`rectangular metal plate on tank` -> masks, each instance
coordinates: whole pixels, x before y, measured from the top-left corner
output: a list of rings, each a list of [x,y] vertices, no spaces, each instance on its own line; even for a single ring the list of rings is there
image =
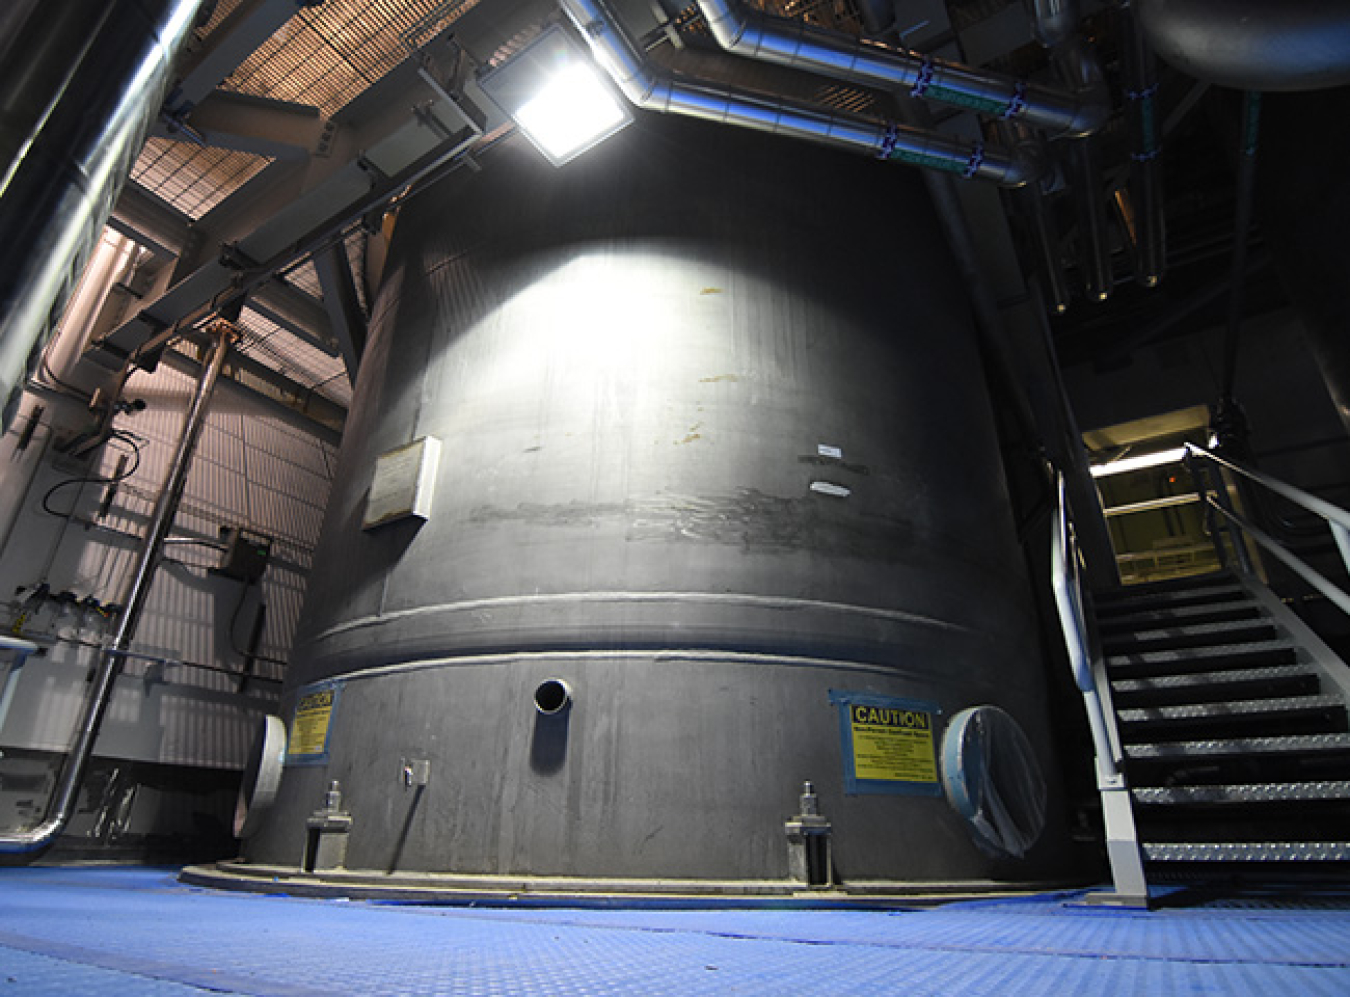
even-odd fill
[[[332,716],[338,702],[343,682],[323,682],[301,689],[290,725],[284,765],[324,765],[329,759],[329,732]]]
[[[935,745],[935,719],[942,712],[936,704],[859,692],[831,690],[829,700],[839,708],[841,742],[846,795],[891,794],[941,796]]]
[[[362,526],[366,530],[409,518],[424,520],[429,518],[442,442],[436,437],[426,436],[377,457]]]

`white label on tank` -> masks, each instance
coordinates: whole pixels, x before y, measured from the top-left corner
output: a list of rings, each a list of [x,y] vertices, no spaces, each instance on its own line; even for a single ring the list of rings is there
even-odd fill
[[[368,530],[386,523],[410,517],[426,520],[429,516],[440,451],[440,440],[428,435],[380,456],[376,462],[362,526]]]
[[[845,486],[825,481],[813,481],[809,486],[812,491],[831,496],[841,498],[846,498],[851,495],[851,489]]]
[[[819,456],[840,460],[844,459],[842,448],[821,443],[823,444],[818,444],[817,450]]]

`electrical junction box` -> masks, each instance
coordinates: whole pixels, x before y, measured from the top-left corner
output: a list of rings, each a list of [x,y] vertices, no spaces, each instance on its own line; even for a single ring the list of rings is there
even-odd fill
[[[221,562],[216,570],[216,574],[251,583],[260,579],[270,560],[272,540],[266,536],[235,527],[225,528],[222,537],[224,548]]]

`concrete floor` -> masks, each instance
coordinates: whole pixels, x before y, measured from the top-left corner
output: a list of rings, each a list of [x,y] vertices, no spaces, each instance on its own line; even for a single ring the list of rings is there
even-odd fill
[[[291,997],[322,995],[656,995],[791,994],[1028,997],[1040,995],[1240,995],[1317,997],[1350,996],[1350,892],[1309,892],[1217,897],[1179,891],[1154,912],[1116,911],[1075,905],[1079,893],[962,903],[913,911],[500,908],[418,906],[220,893],[181,885],[169,869],[85,866],[0,869],[0,997],[225,994]]]

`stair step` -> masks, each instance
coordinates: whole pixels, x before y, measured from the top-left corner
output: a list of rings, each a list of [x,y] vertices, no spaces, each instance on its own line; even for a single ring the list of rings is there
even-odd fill
[[[1199,671],[1277,666],[1295,663],[1296,655],[1295,647],[1289,640],[1278,639],[1244,644],[1228,644],[1197,648],[1149,651],[1107,656],[1105,663],[1113,679],[1151,677]]]
[[[1113,619],[1142,612],[1165,611],[1178,608],[1207,606],[1215,609],[1248,600],[1249,596],[1245,589],[1235,583],[1227,586],[1206,589],[1143,594],[1127,598],[1104,599],[1099,595],[1094,595],[1094,607],[1099,618]]]
[[[1262,716],[1273,716],[1286,713],[1344,709],[1344,705],[1340,697],[1320,695],[1163,706],[1117,710],[1119,718],[1123,724],[1137,724],[1141,723]]]
[[[1202,672],[1113,681],[1111,685],[1116,704],[1120,708],[1141,707],[1151,705],[1178,705],[1189,701],[1255,698],[1260,696],[1281,697],[1315,694],[1320,691],[1320,676],[1302,665],[1288,665],[1251,669],[1239,669]]]
[[[1184,606],[1168,609],[1143,610],[1138,612],[1119,615],[1099,622],[1099,630],[1104,636],[1132,632],[1141,629],[1155,629],[1172,625],[1189,625],[1230,622],[1267,618],[1260,604],[1247,598],[1240,601],[1217,606],[1209,605]]]
[[[1142,849],[1147,860],[1159,862],[1253,862],[1350,861],[1350,842],[1326,841],[1262,841],[1258,842],[1161,842],[1143,843]]]
[[[1151,787],[1136,788],[1131,791],[1136,801],[1142,805],[1211,804],[1255,804],[1280,802],[1350,800],[1350,781],[1321,781],[1317,782],[1261,783]]]
[[[1215,623],[1177,625],[1159,628],[1137,629],[1127,633],[1103,637],[1103,650],[1108,656],[1162,650],[1194,649],[1212,646],[1254,643],[1278,639],[1278,631],[1270,621],[1258,619]]]
[[[1153,691],[1167,689],[1275,681],[1283,679],[1308,677],[1317,678],[1317,673],[1302,665],[1285,665],[1248,669],[1230,669],[1132,679],[1113,680],[1111,684],[1113,691],[1120,693]]]
[[[1350,752],[1350,734],[1316,734],[1263,737],[1216,739],[1195,741],[1131,744],[1124,748],[1130,760],[1148,760],[1209,758],[1213,759],[1252,756],[1287,755],[1313,753]]]
[[[1236,579],[1232,573],[1224,571],[1216,571],[1211,573],[1122,586],[1104,590],[1099,593],[1099,598],[1114,601],[1120,601],[1147,595],[1186,592],[1216,588],[1228,587],[1236,584]]]

